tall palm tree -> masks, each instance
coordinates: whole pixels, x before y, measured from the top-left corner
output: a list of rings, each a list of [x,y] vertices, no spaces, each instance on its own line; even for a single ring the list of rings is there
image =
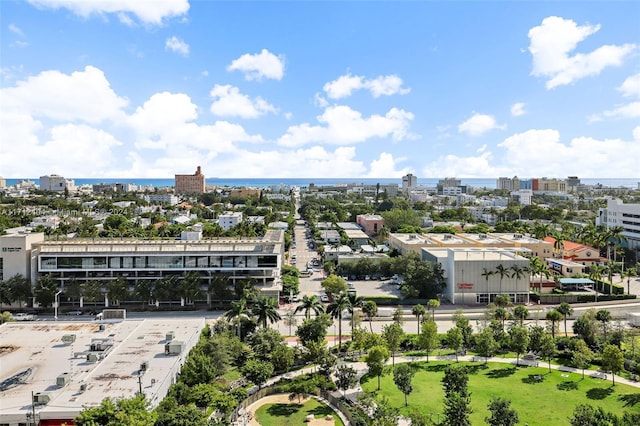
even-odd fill
[[[613,245],[614,259],[614,263],[617,259],[616,252],[616,246],[621,244],[626,241],[626,237],[623,234],[624,228],[620,226],[614,226],[609,228],[607,233],[608,241]]]
[[[437,299],[429,299],[427,303],[428,310],[429,309],[431,309],[432,313],[432,318],[435,322],[435,309],[439,307],[440,305],[440,301]]]
[[[543,239],[548,236],[552,234],[552,228],[550,224],[548,223],[542,223],[536,222],[533,227],[532,230],[533,236],[537,239]]]
[[[353,335],[354,330],[356,325],[356,321],[357,309],[362,307],[364,303],[364,299],[362,296],[358,296],[354,293],[348,293],[349,305],[347,309],[352,318],[350,322],[351,326],[351,334]]]
[[[310,319],[310,314],[312,310],[316,316],[324,312],[324,305],[316,295],[309,296],[305,295],[302,299],[299,305],[296,307],[295,312],[304,311],[306,319]]]
[[[522,305],[519,305],[514,308],[513,312],[513,316],[518,320],[520,327],[522,327],[524,322],[529,316],[529,311],[526,307]]]
[[[276,301],[274,298],[264,297],[260,297],[253,305],[252,312],[256,319],[258,323],[262,325],[263,329],[267,327],[267,322],[272,323],[276,322],[281,319],[281,317],[277,310],[278,310],[278,306]]]
[[[532,258],[531,257],[530,262],[529,270],[534,276],[539,274],[540,278],[539,285],[539,293],[542,294],[542,280],[543,276],[549,277],[549,272],[543,260],[536,256]]]
[[[528,268],[523,268],[517,265],[514,265],[510,268],[512,272],[511,278],[515,278],[516,280],[516,288],[518,288],[518,284],[519,280],[523,278],[527,273],[528,272]]]
[[[421,317],[425,316],[426,310],[423,305],[419,304],[416,305],[412,307],[412,313],[417,319],[417,326],[418,328],[417,332],[418,336],[420,335],[420,331]]]
[[[480,274],[485,278],[486,282],[486,286],[487,294],[489,294],[489,288],[488,284],[489,278],[496,272],[488,270],[485,268],[483,268],[483,272]]]
[[[557,309],[557,311],[561,313],[564,319],[565,336],[567,336],[567,317],[573,314],[573,308],[566,302],[562,302],[556,309]]]
[[[369,321],[370,325],[370,329],[371,333],[373,333],[372,328],[372,319],[377,315],[378,311],[377,305],[375,301],[370,300],[366,302],[365,302],[362,308],[362,311]]]
[[[632,267],[633,268],[627,268],[622,274],[622,278],[626,278],[627,280],[628,294],[630,294],[630,280],[638,275],[636,268]]]
[[[546,320],[550,322],[551,322],[551,330],[553,339],[555,340],[555,324],[563,318],[562,314],[557,310],[555,308],[554,310],[548,311],[546,315]]]
[[[499,293],[502,294],[502,282],[504,277],[508,277],[509,275],[509,268],[506,268],[504,265],[500,264],[496,267],[495,273],[500,276],[500,282]]]
[[[248,308],[246,299],[243,298],[238,301],[231,302],[231,309],[225,312],[223,316],[232,323],[235,323],[237,327],[237,333],[239,338],[242,339],[242,323],[248,321],[252,318],[252,314],[249,308]]]
[[[340,353],[341,349],[342,331],[342,316],[344,311],[348,310],[351,304],[348,295],[342,292],[337,295],[334,295],[332,303],[328,305],[327,311],[333,319],[338,319],[338,331],[339,337],[338,346],[339,344],[338,352]]]

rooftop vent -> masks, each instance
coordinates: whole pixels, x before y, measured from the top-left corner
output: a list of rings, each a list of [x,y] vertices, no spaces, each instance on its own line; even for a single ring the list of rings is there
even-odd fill
[[[76,335],[74,334],[65,334],[67,335],[63,335],[61,339],[63,343],[71,343],[75,342],[76,338]]]
[[[51,401],[50,400],[51,398],[49,393],[47,392],[38,392],[34,394],[33,395],[33,403],[37,405],[44,405]]]
[[[166,333],[165,339],[167,342],[171,342],[175,337],[175,333],[174,331],[170,331]]]
[[[56,385],[59,387],[63,387],[65,386],[70,382],[71,378],[71,374],[67,372],[65,372],[58,376],[56,380]]]
[[[184,343],[180,341],[172,341],[170,342],[165,344],[165,355],[177,355],[181,353],[183,351],[184,347]]]

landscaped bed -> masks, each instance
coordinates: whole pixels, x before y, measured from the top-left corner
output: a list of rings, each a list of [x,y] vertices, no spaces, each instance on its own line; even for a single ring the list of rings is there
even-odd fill
[[[583,381],[581,373],[571,373],[554,370],[550,373],[542,364],[538,367],[525,367],[499,363],[461,363],[469,367],[469,391],[471,392],[472,424],[484,424],[484,418],[489,415],[487,407],[492,398],[501,397],[512,401],[511,407],[518,412],[521,424],[538,425],[567,425],[575,407],[580,404],[589,404],[620,415],[625,411],[640,412],[640,389],[616,383],[612,388],[611,375],[606,381],[600,378],[590,378],[588,370]],[[452,363],[431,361],[412,364],[416,372],[412,382],[414,390],[408,397],[409,407],[404,408],[404,397],[394,384],[392,372],[388,371],[381,379],[381,389],[377,394],[378,398],[387,397],[391,406],[401,408],[401,413],[406,414],[413,410],[417,410],[428,416],[442,420],[444,394],[441,381],[444,375],[444,367]],[[377,387],[377,377],[364,376],[361,387],[366,391],[375,391]]]
[[[253,420],[262,426],[289,426],[307,424],[311,426],[345,426],[339,417],[331,408],[315,399],[307,397],[298,402],[298,397],[290,401],[288,395],[284,394],[279,394],[266,397],[254,403],[252,407],[249,407],[249,412],[252,413]],[[314,420],[305,423],[305,421],[309,415],[314,415]],[[332,416],[334,420],[327,420],[326,416]],[[257,410],[252,408],[257,406]]]

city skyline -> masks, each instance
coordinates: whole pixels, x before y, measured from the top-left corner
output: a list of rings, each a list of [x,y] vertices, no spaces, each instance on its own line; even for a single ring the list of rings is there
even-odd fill
[[[56,173],[67,177],[156,178],[192,172],[199,163],[207,176],[233,178],[399,178],[408,173],[424,178],[455,176],[462,178],[495,178],[499,176],[579,176],[583,178],[632,178],[638,175],[637,159],[640,155],[640,4],[631,2],[527,2],[189,2],[185,0],[158,2],[85,2],[70,0],[32,0],[1,2],[0,174],[7,179]]]

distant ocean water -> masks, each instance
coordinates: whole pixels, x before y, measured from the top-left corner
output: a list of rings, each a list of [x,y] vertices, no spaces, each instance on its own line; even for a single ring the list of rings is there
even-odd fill
[[[328,186],[351,183],[374,184],[396,184],[401,185],[402,181],[398,178],[272,178],[238,178],[234,179],[212,178],[206,178],[207,185],[234,187],[267,187],[278,186],[289,187],[293,186],[300,187],[306,187],[312,183],[318,186]],[[124,178],[73,178],[77,186],[89,184],[108,183],[125,183],[162,188],[174,187],[174,179]],[[581,179],[581,183],[589,185],[595,185],[599,184],[606,187],[618,187],[639,188],[640,178],[608,178],[606,179]],[[496,188],[496,178],[460,178],[462,184],[478,188],[485,188],[492,189]],[[417,182],[419,186],[435,187],[440,179],[436,178],[418,178]],[[27,179],[39,184],[39,178],[26,178],[24,179],[6,179],[6,184],[10,186]]]

